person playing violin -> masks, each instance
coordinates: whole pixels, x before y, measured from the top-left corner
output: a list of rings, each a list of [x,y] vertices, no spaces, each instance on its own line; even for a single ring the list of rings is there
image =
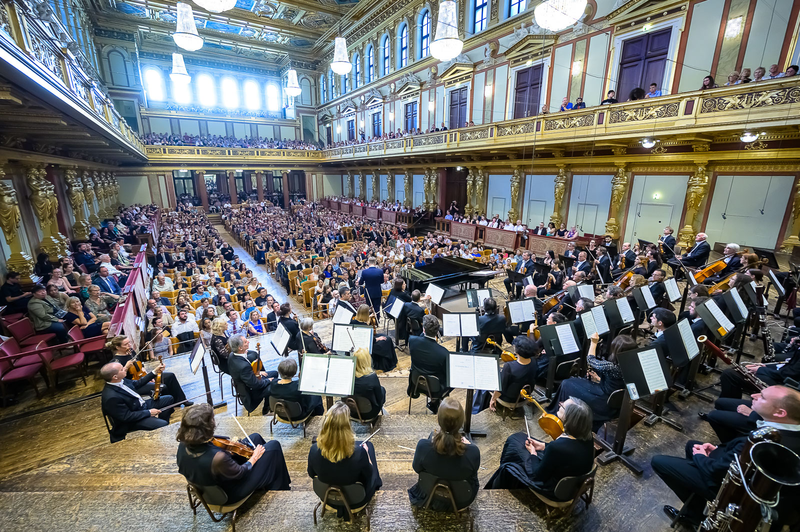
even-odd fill
[[[212,407],[206,403],[200,403],[187,410],[182,419],[176,438],[179,443],[177,454],[178,471],[192,484],[203,486],[216,486],[222,489],[231,503],[242,500],[257,490],[289,490],[291,481],[280,443],[276,440],[265,441],[259,433],[250,434],[243,443],[255,445],[249,459],[236,455],[212,443],[216,426]],[[215,440],[228,440],[223,437]]]
[[[498,400],[503,404],[515,404],[524,385],[529,385],[531,389],[535,388],[538,367],[535,361],[539,354],[535,341],[523,335],[516,338],[513,343],[517,358],[504,364],[500,374],[501,391],[494,391],[489,404],[490,411],[496,411]]]

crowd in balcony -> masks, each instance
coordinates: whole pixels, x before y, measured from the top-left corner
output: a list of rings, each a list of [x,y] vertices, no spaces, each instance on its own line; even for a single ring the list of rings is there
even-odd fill
[[[386,141],[396,139],[400,139],[411,136],[447,131],[448,129],[443,121],[440,127],[432,126],[424,130],[420,128],[404,129],[398,128],[396,132],[387,132],[382,135],[367,137],[363,129],[359,130],[359,134],[355,139],[345,140],[327,144],[329,148],[350,146],[360,144]],[[464,123],[464,127],[471,127],[476,126],[474,122],[470,120]]]
[[[148,145],[193,146],[231,148],[283,149],[294,150],[318,150],[319,148],[315,143],[298,140],[251,137],[240,139],[235,137],[212,135],[202,136],[186,134],[182,135],[150,133],[143,136],[142,141]]]

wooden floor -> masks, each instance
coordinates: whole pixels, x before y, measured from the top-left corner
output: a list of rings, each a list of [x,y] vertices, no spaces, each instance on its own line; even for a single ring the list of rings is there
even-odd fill
[[[201,507],[195,517],[188,506],[184,480],[175,467],[176,434],[182,411],[177,411],[168,427],[157,431],[134,433],[121,443],[109,444],[96,395],[103,385],[93,374],[87,387],[81,381],[63,382],[58,391],[38,401],[31,391],[19,394],[20,405],[0,410],[0,507],[3,511],[0,530],[184,531],[193,530],[231,530],[230,522],[213,523]],[[619,463],[599,468],[593,505],[571,516],[548,516],[544,507],[531,493],[482,489],[470,510],[477,531],[667,531],[669,522],[660,509],[665,504],[679,505],[679,501],[652,471],[648,463],[655,454],[681,454],[686,440],[716,441],[710,428],[696,416],[698,412],[709,410],[709,404],[692,397],[686,400],[672,399],[679,411],[669,415],[685,426],[680,433],[660,423],[650,428],[640,423],[630,431],[628,440],[635,448],[633,456],[646,470],[640,479]],[[380,433],[373,438],[383,485],[371,506],[371,528],[380,532],[422,530],[441,532],[466,530],[467,518],[411,510],[406,491],[417,479],[410,465],[417,440],[428,436],[436,425],[435,417],[427,412],[423,399],[415,400],[408,416],[407,378],[408,354],[398,350],[399,368],[381,377],[388,399]],[[304,440],[302,430],[279,424],[270,436],[269,419],[257,414],[249,417],[239,409],[239,420],[248,432],[258,432],[281,443],[292,479],[292,491],[273,492],[251,499],[237,521],[237,530],[315,530],[311,512],[318,501],[306,472],[308,450],[319,429],[319,419],[313,419]],[[481,451],[480,483],[482,487],[498,466],[503,444],[508,435],[525,430],[523,419],[502,419],[487,410],[473,417],[473,428],[489,435],[475,440]],[[175,372],[189,397],[203,392],[202,377],[191,373],[185,355],[167,360],[168,370]],[[229,381],[222,382],[226,406],[217,410],[218,433],[238,437]],[[283,289],[237,245],[235,249],[273,295],[286,298]],[[364,527],[363,519],[348,525],[327,514],[316,530],[356,530]],[[330,329],[323,323],[314,326],[326,342],[330,340]],[[216,374],[210,374],[215,400],[221,397]],[[761,353],[760,343],[747,342],[747,351]],[[534,421],[530,429],[543,439],[547,439]],[[777,324],[770,318],[774,338],[779,338]],[[356,426],[358,434],[365,437],[370,429]],[[464,403],[464,391],[454,395]]]

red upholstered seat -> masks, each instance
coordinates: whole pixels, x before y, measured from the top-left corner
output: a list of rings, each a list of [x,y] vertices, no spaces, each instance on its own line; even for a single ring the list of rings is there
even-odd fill
[[[83,363],[85,359],[85,354],[81,352],[79,352],[72,354],[50,361],[50,368],[54,371],[58,371],[67,368],[71,367],[76,366]]]
[[[45,348],[47,346],[43,341],[32,347],[30,346],[26,349],[22,349],[14,338],[9,338],[0,345],[0,353],[11,356],[14,355],[22,354],[28,351]],[[45,352],[40,355],[36,354],[12,359],[12,365],[16,367],[20,366],[40,363],[44,363],[43,357],[48,362],[52,361],[53,356],[51,352]]]
[[[22,346],[34,345],[40,342],[49,342],[55,339],[56,335],[53,333],[45,333],[37,334],[32,325],[31,321],[27,318],[24,318],[16,322],[9,324],[7,327],[14,338]]]

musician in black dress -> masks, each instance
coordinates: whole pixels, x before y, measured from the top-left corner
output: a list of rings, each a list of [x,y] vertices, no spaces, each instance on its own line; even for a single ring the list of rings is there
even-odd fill
[[[134,352],[132,348],[132,344],[128,337],[119,335],[107,342],[105,347],[113,353],[112,362],[117,362],[123,365],[126,371],[130,373],[130,369],[134,362]],[[162,383],[165,387],[166,393],[173,397],[175,402],[185,401],[186,397],[177,378],[174,373],[164,371],[162,374]],[[142,387],[142,392],[151,393],[154,389],[154,383],[148,383]],[[187,401],[184,405],[188,407],[192,405],[193,401]]]
[[[350,408],[344,403],[338,400],[323,416],[321,428],[316,443],[312,444],[308,458],[308,475],[312,478],[316,477],[326,484],[344,486],[361,483],[366,493],[363,501],[348,501],[353,512],[363,509],[371,500],[375,492],[383,485],[379,473],[374,448],[371,442],[361,443],[355,441],[355,436],[350,423]],[[340,517],[344,516],[344,512],[340,512]]]
[[[505,442],[500,462],[500,467],[486,484],[485,489],[532,489],[555,501],[555,487],[562,478],[587,474],[591,471],[594,463],[594,446],[592,438],[592,411],[586,403],[576,398],[569,398],[559,406],[558,415],[564,425],[564,434],[547,444],[529,437],[524,433],[513,434]]]
[[[183,416],[176,438],[180,442],[177,453],[177,463],[179,471],[190,483],[204,487],[217,486],[225,492],[229,503],[238,502],[258,490],[289,490],[291,481],[280,443],[275,440],[265,441],[259,433],[250,434],[243,442],[255,444],[250,460],[237,456],[211,443],[216,426],[212,407],[206,403],[201,403],[189,409]]]
[[[501,403],[512,404],[516,403],[522,389],[527,385],[534,389],[536,381],[538,368],[535,360],[540,353],[534,341],[523,335],[516,338],[513,343],[517,359],[504,364],[500,375],[501,391],[494,391],[491,397],[489,408],[495,412],[498,399]]]
[[[558,391],[556,400],[551,402],[546,411],[554,415],[558,410],[558,405],[571,397],[575,397],[582,400],[589,405],[593,413],[593,423],[592,430],[596,433],[605,422],[616,418],[620,410],[609,408],[608,399],[614,391],[622,389],[625,385],[622,374],[617,362],[617,354],[636,349],[638,344],[630,335],[618,335],[612,342],[607,360],[598,359],[595,355],[600,338],[595,332],[591,338],[588,356],[589,378],[571,377],[561,382]]]
[[[470,505],[479,492],[478,473],[480,466],[480,450],[460,434],[465,418],[464,410],[456,399],[447,397],[440,405],[437,416],[439,427],[430,437],[419,441],[415,451],[412,466],[417,473],[428,473],[438,478],[449,481],[467,480],[471,487],[471,500],[457,501],[460,510]],[[425,504],[429,495],[421,489],[420,484],[416,484],[407,490],[412,505],[421,507]],[[434,498],[430,508],[439,511],[450,511],[453,506]]]
[[[270,397],[275,397],[276,399],[299,403],[302,411],[301,418],[309,414],[318,415],[324,414],[324,409],[321,396],[315,395],[305,395],[299,389],[299,381],[294,379],[298,369],[296,361],[292,358],[286,358],[278,364],[278,371],[279,379],[271,384],[270,389]]]
[[[300,321],[300,333],[297,341],[301,349],[305,351],[305,353],[320,354],[326,354],[329,350],[322,342],[318,335],[313,330],[313,326],[314,322],[312,318],[302,318]]]
[[[380,385],[380,381],[373,369],[373,364],[372,357],[366,349],[362,348],[357,348],[354,353],[355,361],[355,372],[354,395],[366,398],[370,402],[371,408],[369,412],[361,412],[362,419],[372,419],[380,413],[386,400],[386,393],[385,388]]]
[[[386,372],[393,370],[397,365],[397,358],[393,341],[389,338],[383,335],[377,336],[373,336],[372,350],[373,368],[379,370]],[[355,315],[351,319],[351,324],[358,325],[370,325],[370,315],[371,307],[365,304],[362,304]]]
[[[505,316],[498,313],[497,301],[493,298],[487,298],[483,303],[484,315],[477,318],[479,336],[472,338],[473,345],[472,350],[477,352],[486,349],[486,338],[492,338],[498,343],[502,343],[502,335],[506,329],[506,323]],[[466,352],[469,348],[465,341],[464,349]]]

